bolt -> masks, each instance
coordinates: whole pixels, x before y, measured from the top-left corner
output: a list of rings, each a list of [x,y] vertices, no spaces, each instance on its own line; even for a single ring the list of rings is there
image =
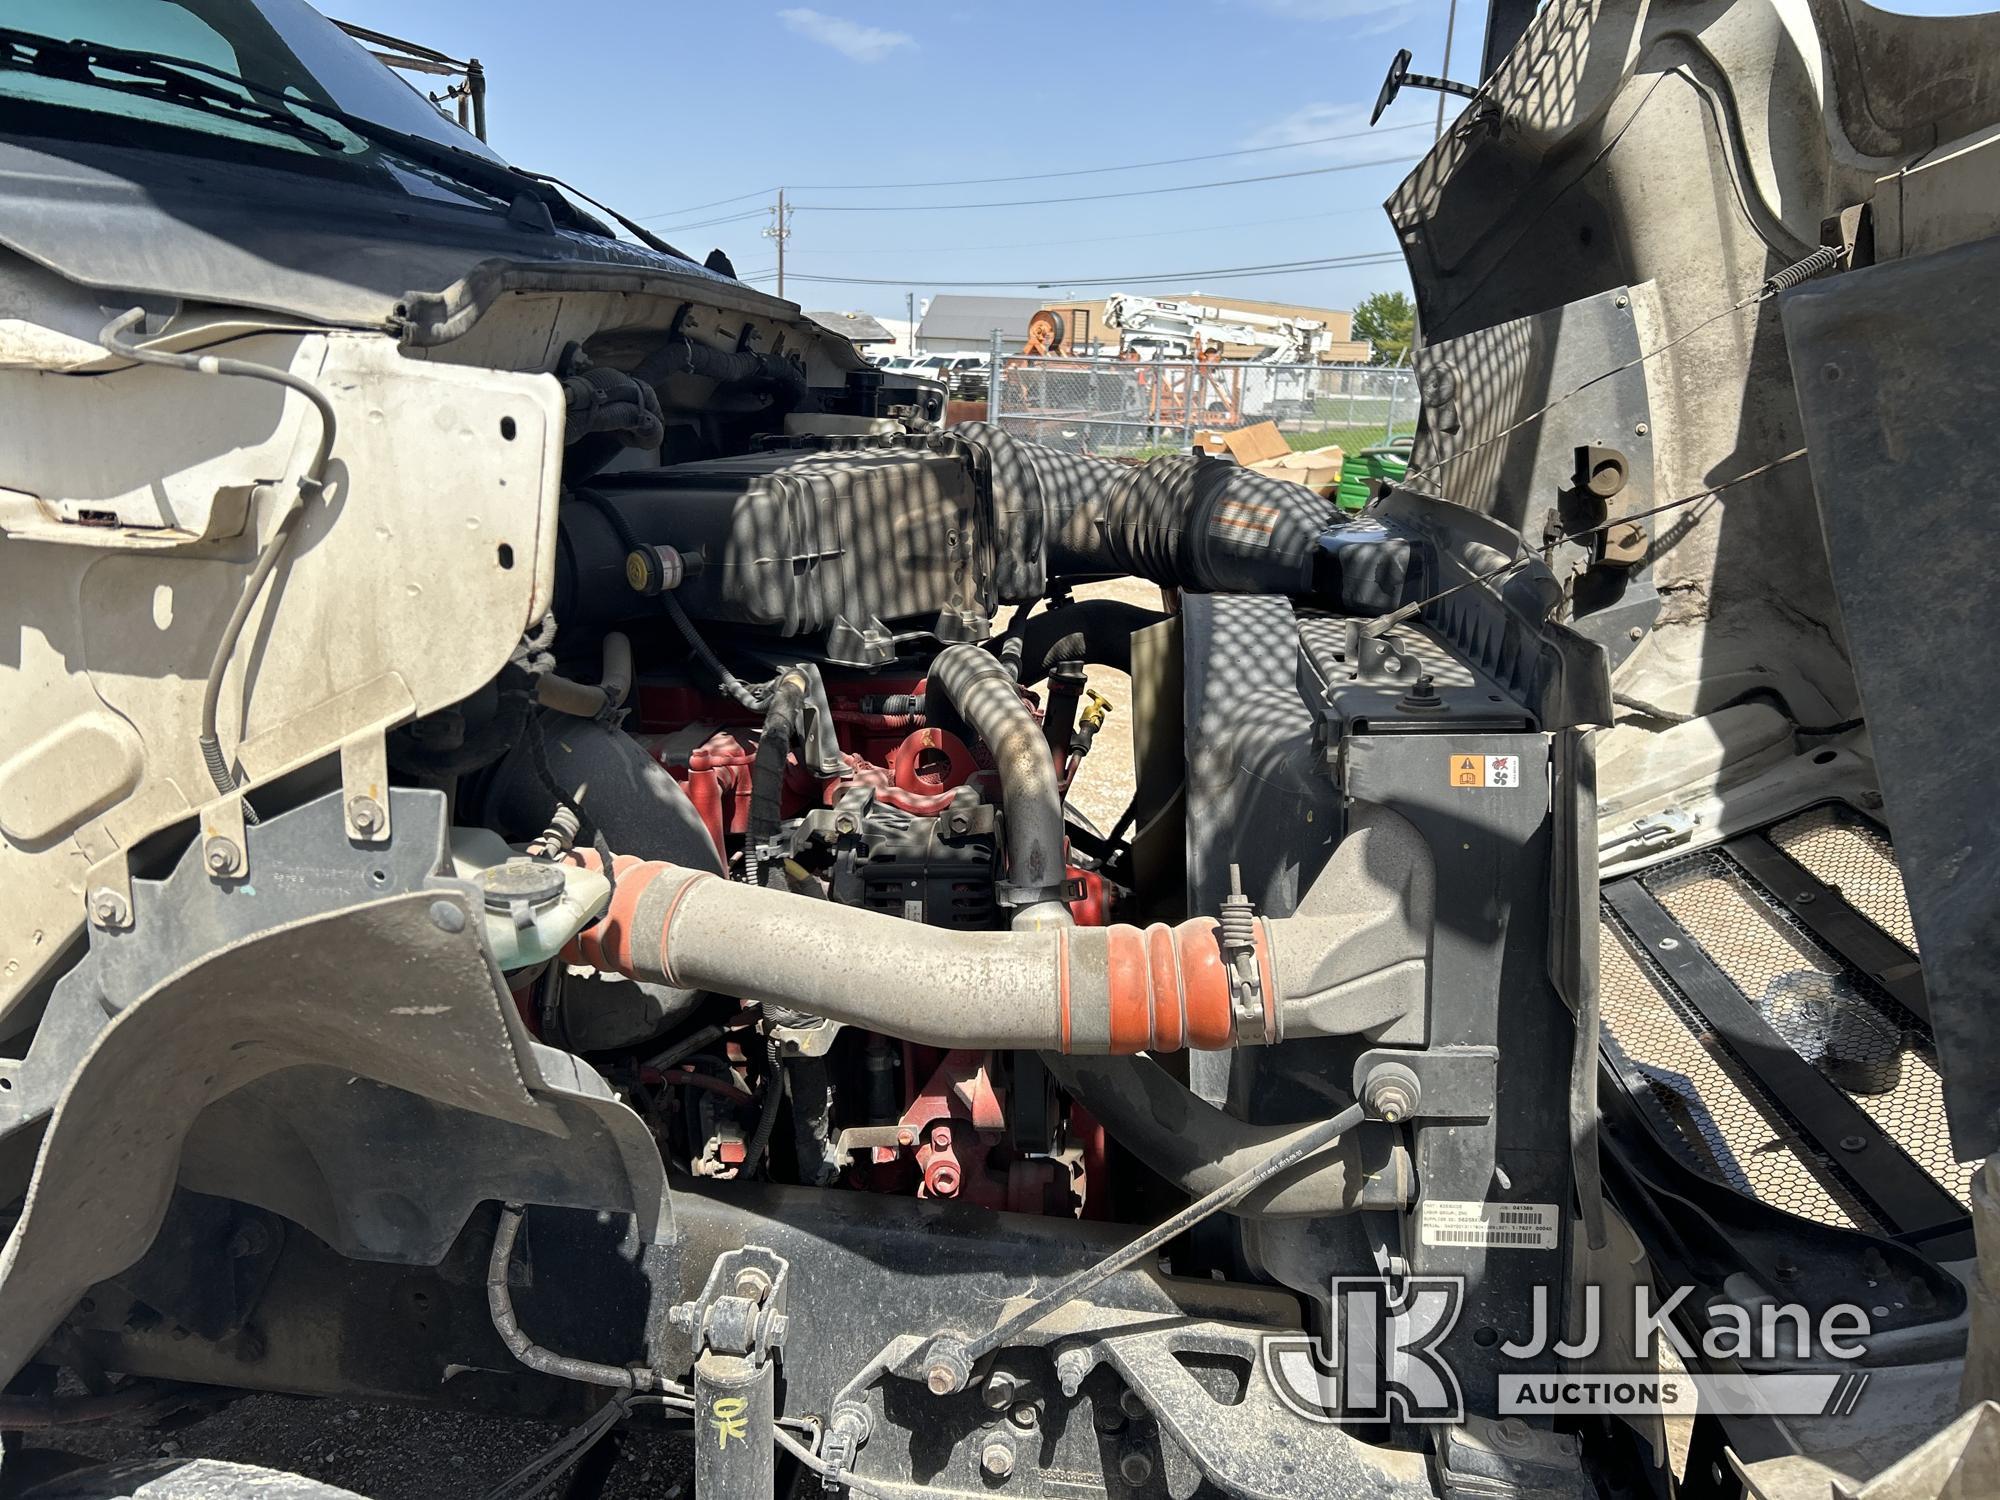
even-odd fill
[[[1055,1366],[1059,1384],[1065,1396],[1075,1397],[1095,1362],[1087,1349],[1073,1345],[1058,1349],[1055,1358]]]
[[[1862,1135],[1848,1135],[1841,1138],[1838,1143],[1841,1150],[1852,1153],[1861,1151],[1868,1143]]]
[[[217,836],[207,839],[204,845],[204,861],[207,868],[212,874],[221,875],[231,873],[237,868],[239,852],[235,844],[227,838]]]
[[[1615,307],[1622,309],[1628,306],[1629,299],[1624,295],[1620,295],[1615,298]]]
[[[856,823],[852,817],[843,815],[835,819],[835,831],[839,834],[845,835],[854,833],[856,829]]]
[[[1119,1403],[1120,1409],[1128,1418],[1139,1419],[1146,1418],[1149,1414],[1147,1406],[1134,1390],[1127,1388],[1120,1392]]]
[[[930,1135],[931,1144],[934,1149],[945,1150],[950,1148],[952,1139],[949,1126],[941,1124],[933,1128]]]
[[[430,916],[435,926],[443,932],[454,934],[463,931],[466,924],[465,913],[460,907],[446,900],[433,901],[430,907]]]
[[[1528,1425],[1519,1417],[1508,1417],[1495,1424],[1492,1433],[1495,1442],[1504,1447],[1522,1449],[1529,1444],[1531,1435]]]
[[[365,796],[358,796],[349,800],[346,809],[351,826],[363,836],[372,836],[382,828],[384,820],[382,807],[375,799]]]
[[[1641,422],[1636,424],[1634,429],[1635,435],[1642,437],[1647,435],[1649,431],[1649,427],[1647,423]]]
[[[1657,946],[1661,951],[1676,951],[1680,945],[1679,940],[1671,937],[1659,939]]]
[[[1021,1386],[1021,1381],[1012,1372],[1004,1369],[995,1369],[988,1376],[982,1389],[982,1398],[986,1406],[996,1411],[1009,1408]]]
[[[1644,627],[1634,626],[1628,630],[1628,638],[1634,641],[1642,640],[1644,634]]]
[[[1095,1412],[1095,1425],[1098,1431],[1108,1436],[1124,1431],[1126,1420],[1120,1411],[1114,1407],[1100,1405]]]
[[[963,813],[953,813],[949,819],[949,828],[952,833],[962,835],[969,831],[970,823],[969,817]]]
[[[1379,1067],[1371,1071],[1363,1086],[1363,1106],[1370,1115],[1385,1122],[1394,1123],[1410,1117],[1416,1110],[1420,1097],[1420,1087],[1415,1075],[1402,1066],[1392,1064]]]
[[[129,907],[124,897],[115,891],[105,888],[94,892],[89,903],[92,920],[100,927],[123,926],[129,919]]]
[[[969,1365],[963,1353],[955,1348],[947,1345],[932,1351],[926,1373],[926,1384],[931,1393],[938,1396],[948,1395],[963,1389],[969,1377]]]
[[[1025,1430],[1035,1428],[1039,1416],[1034,1405],[1028,1402],[1021,1402],[1014,1405],[1009,1414],[1009,1419],[1014,1426]]]
[[[1816,894],[1809,891],[1797,893],[1795,897],[1795,902],[1799,904],[1812,904],[1816,899]]]
[[[1002,1440],[996,1439],[987,1443],[982,1450],[980,1460],[982,1470],[993,1479],[1005,1479],[1013,1472],[1015,1465],[1015,1455],[1012,1445]]]
[[[897,1138],[899,1145],[906,1147],[913,1145],[916,1139],[914,1130],[906,1127],[898,1129]]]
[[[1796,1261],[1789,1256],[1780,1254],[1773,1265],[1774,1274],[1778,1280],[1788,1282],[1796,1280],[1801,1272]]]
[[[1153,1472],[1153,1462],[1146,1453],[1133,1449],[1122,1453],[1119,1460],[1119,1472],[1127,1484],[1136,1486],[1149,1482]]]
[[[759,1301],[770,1290],[772,1283],[770,1278],[763,1270],[753,1267],[746,1267],[738,1273],[735,1282],[736,1295],[752,1301]]]

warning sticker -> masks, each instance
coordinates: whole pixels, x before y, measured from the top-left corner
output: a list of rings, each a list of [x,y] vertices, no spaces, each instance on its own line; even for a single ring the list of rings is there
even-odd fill
[[[1518,755],[1478,755],[1460,754],[1452,757],[1449,763],[1449,785],[1461,788],[1497,788],[1514,787],[1520,785],[1520,765]]]
[[[1424,1245],[1512,1249],[1555,1249],[1559,1242],[1559,1212],[1554,1204],[1528,1203],[1494,1203],[1431,1199],[1424,1201],[1421,1212],[1421,1240]]]

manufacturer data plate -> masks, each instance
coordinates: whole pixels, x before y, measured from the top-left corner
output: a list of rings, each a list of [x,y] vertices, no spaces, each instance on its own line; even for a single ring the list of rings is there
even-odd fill
[[[1557,1249],[1559,1242],[1560,1219],[1556,1205],[1524,1202],[1500,1203],[1429,1199],[1423,1203],[1421,1215],[1421,1242],[1431,1246],[1461,1246],[1502,1249]]]

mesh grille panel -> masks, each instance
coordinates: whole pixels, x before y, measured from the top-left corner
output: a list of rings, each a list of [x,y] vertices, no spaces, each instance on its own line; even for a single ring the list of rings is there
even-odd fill
[[[1772,842],[1817,878],[1840,891],[1850,905],[1915,954],[1918,950],[1907,897],[1888,841],[1876,826],[1845,807],[1827,806],[1811,809],[1768,830]]]
[[[1874,1220],[1827,1174],[1823,1182],[1812,1153],[1778,1112],[1736,1081],[1724,1049],[1700,1036],[1659,984],[1649,976],[1650,962],[1638,956],[1625,933],[1614,923],[1605,923],[1600,934],[1601,998],[1604,1022],[1615,1046],[1645,1078],[1657,1103],[1677,1127],[1692,1159],[1713,1177],[1791,1214],[1839,1227],[1875,1228]]]
[[[1793,920],[1789,912],[1721,855],[1707,852],[1671,863],[1641,877],[1650,892],[1793,1049],[1846,1091],[1871,1118],[1941,1185],[1966,1203],[1974,1165],[1953,1160],[1939,1078],[1928,1032],[1863,976],[1849,970]]]

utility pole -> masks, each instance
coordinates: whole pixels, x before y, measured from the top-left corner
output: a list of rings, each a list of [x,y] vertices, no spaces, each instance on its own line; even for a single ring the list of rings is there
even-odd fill
[[[906,291],[907,332],[906,336],[907,352],[913,356],[916,352],[915,347],[916,325],[914,307],[914,290]]]
[[[1450,0],[1441,76],[1448,79],[1450,75],[1452,45],[1455,31],[1457,0]],[[1447,95],[1441,90],[1439,94],[1435,139],[1441,138],[1445,117]]]
[[[782,299],[785,294],[785,249],[790,233],[784,188],[779,188],[777,195],[773,226],[763,231],[763,236],[776,240],[777,263],[776,268],[776,294]]]

